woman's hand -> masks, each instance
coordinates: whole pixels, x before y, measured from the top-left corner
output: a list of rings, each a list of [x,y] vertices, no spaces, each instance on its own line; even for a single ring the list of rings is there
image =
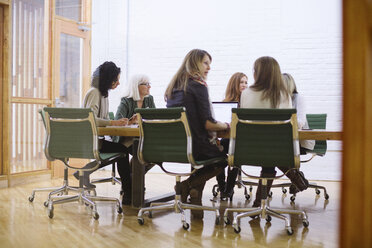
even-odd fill
[[[129,120],[129,121],[128,125],[137,124],[138,122],[137,116],[135,113]]]
[[[214,123],[208,120],[207,120],[205,124],[205,126],[206,130],[211,131],[222,131],[226,130],[226,131],[230,129],[230,125],[227,123],[225,123],[217,121],[217,123]]]
[[[113,126],[124,126],[128,125],[129,121],[128,118],[122,118],[118,120],[111,120],[110,124]]]

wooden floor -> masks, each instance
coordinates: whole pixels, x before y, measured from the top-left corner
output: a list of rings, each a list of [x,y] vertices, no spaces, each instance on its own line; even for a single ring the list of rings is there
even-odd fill
[[[99,220],[94,220],[90,210],[86,207],[77,203],[69,203],[54,206],[54,219],[48,219],[46,207],[42,206],[48,193],[37,193],[34,202],[30,203],[27,199],[33,188],[41,187],[58,186],[63,183],[60,178],[43,182],[23,185],[10,188],[0,189],[0,247],[144,247],[248,247],[338,247],[340,182],[317,182],[326,186],[330,197],[329,202],[324,199],[323,194],[317,197],[313,189],[308,190],[297,195],[296,204],[291,206],[289,195],[282,195],[280,188],[273,190],[273,197],[270,203],[270,207],[297,209],[302,209],[307,212],[310,223],[309,228],[304,228],[299,217],[291,216],[294,235],[288,236],[284,227],[284,221],[274,218],[269,225],[265,220],[246,218],[241,220],[241,234],[236,234],[231,226],[220,225],[214,226],[215,217],[213,212],[205,212],[204,220],[190,220],[190,212],[186,211],[186,217],[191,226],[186,232],[182,227],[180,215],[169,212],[153,213],[152,220],[145,215],[145,224],[141,227],[137,222],[137,210],[129,207],[124,207],[124,215],[117,215],[114,204],[108,203],[98,203]],[[174,178],[163,174],[149,173],[146,177],[146,193],[147,197],[170,192],[174,184]],[[224,209],[228,206],[251,206],[251,202],[245,200],[243,190],[236,188],[233,202],[221,202],[216,198],[213,202],[211,190],[215,180],[213,179],[208,182],[204,192],[203,205],[220,206],[222,217]],[[119,186],[105,183],[97,185],[97,194],[107,196],[119,196]],[[94,177],[108,175],[108,171],[95,172]],[[71,177],[72,184],[77,182]]]

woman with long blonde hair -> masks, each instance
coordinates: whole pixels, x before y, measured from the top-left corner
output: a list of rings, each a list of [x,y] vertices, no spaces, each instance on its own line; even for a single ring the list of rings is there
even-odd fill
[[[202,160],[211,159],[217,157],[226,156],[211,139],[211,132],[229,129],[229,124],[216,121],[213,117],[206,80],[210,69],[212,58],[208,52],[198,49],[192,49],[186,56],[181,66],[170,82],[165,93],[165,98],[167,102],[167,107],[185,107],[187,117],[191,131],[192,137],[192,146],[193,154],[196,160]],[[181,182],[181,201],[186,202],[189,195],[192,204],[201,205],[202,194],[206,181],[220,173],[227,165],[226,160],[215,164],[211,164],[197,171],[187,179]],[[192,214],[195,218],[203,218],[203,212],[193,209]]]

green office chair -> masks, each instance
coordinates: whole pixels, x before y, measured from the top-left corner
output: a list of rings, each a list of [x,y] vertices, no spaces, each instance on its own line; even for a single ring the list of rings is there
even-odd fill
[[[113,163],[112,166],[111,176],[106,178],[100,178],[92,179],[91,182],[93,184],[109,182],[111,182],[113,186],[114,185],[117,183],[117,184],[121,185],[121,181],[120,177],[117,177],[116,174],[116,166],[114,166],[118,163]],[[114,120],[114,116],[113,112],[109,112],[109,116],[110,120]]]
[[[118,214],[122,213],[121,203],[118,199],[110,197],[103,197],[92,195],[86,193],[88,189],[83,187],[83,172],[97,169],[101,165],[111,164],[124,155],[123,153],[99,153],[98,148],[98,138],[96,125],[94,115],[91,109],[69,108],[44,108],[45,114],[45,121],[47,134],[44,149],[47,159],[51,161],[56,160],[62,161],[66,167],[79,171],[79,190],[77,195],[71,196],[67,195],[57,196],[52,196],[48,203],[48,216],[53,219],[54,205],[69,202],[78,201],[90,206],[93,211],[93,218],[98,220],[99,216],[95,201],[109,201],[116,202]],[[72,166],[69,162],[70,158],[91,159],[95,161],[91,162],[97,164],[92,168],[85,169]]]
[[[153,210],[173,210],[182,215],[182,223],[185,230],[189,229],[189,224],[185,221],[184,209],[214,211],[216,215],[216,224],[219,224],[219,212],[217,208],[182,203],[180,193],[180,184],[181,176],[190,176],[198,170],[206,165],[215,163],[227,159],[223,157],[219,157],[203,161],[196,161],[193,156],[192,151],[192,138],[191,133],[184,108],[180,107],[179,108],[157,109],[135,109],[138,116],[140,132],[140,137],[138,149],[138,157],[141,163],[152,164],[157,164],[166,173],[176,177],[176,195],[173,203],[153,203],[148,207],[140,209],[138,213],[138,221],[142,226],[144,223],[143,214],[148,211],[151,218]],[[184,164],[191,164],[193,171],[186,173],[182,173],[170,172],[163,167],[163,162],[172,162]]]
[[[232,111],[232,118],[228,159],[229,166],[235,166],[241,168],[246,165],[273,168],[278,166],[294,170],[298,169],[300,164],[299,153],[299,147],[296,111],[295,109],[254,109],[234,108]],[[272,217],[276,217],[285,220],[285,227],[289,235],[293,235],[290,220],[282,214],[292,214],[301,215],[303,224],[306,228],[309,224],[306,213],[300,210],[284,209],[275,209],[268,206],[267,195],[267,179],[276,179],[285,175],[283,174],[273,178],[263,178],[249,175],[241,169],[242,173],[251,178],[258,179],[262,179],[262,197],[261,206],[256,208],[227,208],[224,213],[224,222],[229,225],[228,212],[241,212],[235,216],[232,224],[235,232],[239,234],[240,230],[239,221],[242,217],[259,215],[269,223]]]
[[[44,207],[48,207],[48,204],[51,197],[56,194],[59,195],[64,195],[62,194],[68,195],[69,190],[73,191],[78,192],[78,187],[70,186],[68,182],[68,167],[64,165],[64,174],[63,185],[60,187],[39,188],[33,190],[31,194],[28,199],[31,202],[33,202],[35,195],[36,192],[50,191],[47,199],[44,203]],[[38,111],[42,119],[45,128],[46,123],[45,122],[45,114],[44,110],[40,110]]]
[[[306,116],[308,124],[310,129],[326,129],[326,122],[327,114],[307,114]],[[311,161],[315,156],[319,156],[323,157],[326,153],[327,149],[327,141],[325,140],[316,140],[315,145],[313,150],[306,152],[311,155],[310,158],[304,159],[306,160],[301,160],[301,163],[305,163]],[[316,183],[311,183],[310,181],[308,188],[314,188],[317,195],[321,194],[319,189],[322,189],[324,192],[324,197],[327,201],[329,198],[329,196],[325,187],[321,185],[317,185]],[[285,183],[281,184],[277,184],[272,186],[272,188],[278,187],[282,187],[282,191],[284,194],[287,192],[286,187],[290,187],[292,183]],[[294,202],[296,198],[296,194],[293,194],[290,198],[291,201]]]

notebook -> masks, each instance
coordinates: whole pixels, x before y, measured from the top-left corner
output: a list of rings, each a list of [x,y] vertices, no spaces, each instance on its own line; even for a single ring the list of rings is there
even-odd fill
[[[217,121],[226,122],[230,123],[231,121],[232,114],[231,113],[231,109],[234,108],[238,108],[238,102],[212,102],[213,110],[214,110],[215,118]]]

